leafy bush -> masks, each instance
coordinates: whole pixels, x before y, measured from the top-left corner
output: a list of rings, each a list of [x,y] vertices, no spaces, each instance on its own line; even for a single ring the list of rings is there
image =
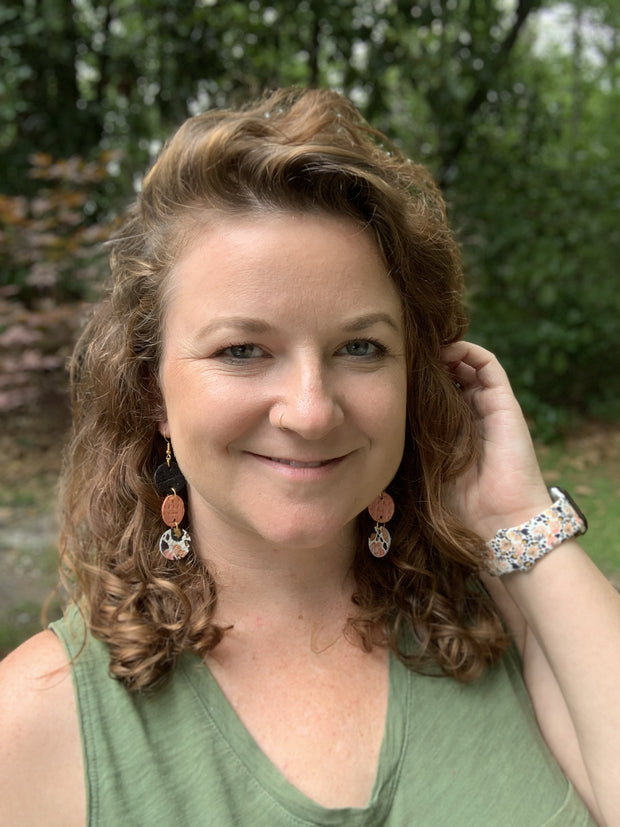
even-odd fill
[[[0,245],[4,251],[5,265],[0,275],[0,284],[16,287],[15,297],[28,305],[38,302],[44,295],[59,302],[84,298],[97,283],[105,266],[100,244],[110,235],[110,223],[97,220],[96,188],[109,177],[108,166],[119,157],[105,151],[92,163],[77,157],[57,161],[44,152],[31,155],[30,177],[42,183],[34,197],[0,194]]]
[[[489,158],[476,182],[460,180],[460,213],[469,217],[465,223],[465,256],[471,275],[472,336],[496,352],[506,367],[525,410],[537,426],[538,436],[547,437],[560,431],[578,416],[610,418],[620,417],[620,351],[612,344],[620,341],[620,295],[616,265],[620,258],[620,230],[611,208],[620,191],[620,168],[609,165],[601,166],[590,156],[569,165],[533,161],[530,165],[499,168]]]
[[[112,222],[96,220],[96,189],[109,178],[108,165],[116,158],[110,153],[102,153],[94,163],[75,157],[65,160],[55,160],[44,152],[31,156],[30,176],[42,184],[33,197],[0,195],[0,240],[5,262],[0,275],[0,413],[14,410],[29,404],[40,404],[63,395],[65,386],[64,365],[79,328],[84,301],[95,294],[107,265],[107,258],[102,247],[112,228]]]

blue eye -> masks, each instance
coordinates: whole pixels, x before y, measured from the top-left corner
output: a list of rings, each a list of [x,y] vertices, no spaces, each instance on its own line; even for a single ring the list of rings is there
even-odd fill
[[[226,348],[221,353],[236,360],[248,360],[264,356],[264,351],[258,346],[251,344],[241,344],[239,345],[232,345]]]
[[[364,339],[359,340],[352,340],[342,347],[340,352],[344,352],[348,356],[364,358],[372,357],[376,358],[386,353],[386,348],[375,341]]]

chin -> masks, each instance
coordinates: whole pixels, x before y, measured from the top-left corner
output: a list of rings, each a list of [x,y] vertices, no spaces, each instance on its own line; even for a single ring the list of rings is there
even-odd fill
[[[265,541],[271,544],[277,549],[287,549],[300,551],[305,550],[309,551],[328,547],[351,548],[355,542],[356,533],[355,528],[355,521],[346,525],[331,529],[327,525],[320,526],[316,524],[306,527],[297,524],[276,530],[271,526],[263,535]]]

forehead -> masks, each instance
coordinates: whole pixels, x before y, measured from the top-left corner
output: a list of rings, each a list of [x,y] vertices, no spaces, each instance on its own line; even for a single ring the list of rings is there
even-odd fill
[[[216,312],[222,306],[232,308],[257,301],[267,307],[292,299],[309,307],[335,303],[377,304],[394,312],[401,306],[398,291],[393,283],[372,232],[353,220],[321,214],[295,213],[277,213],[246,216],[217,216],[193,231],[170,273],[165,304],[171,309],[180,304],[191,305],[199,295],[209,293],[211,311]]]

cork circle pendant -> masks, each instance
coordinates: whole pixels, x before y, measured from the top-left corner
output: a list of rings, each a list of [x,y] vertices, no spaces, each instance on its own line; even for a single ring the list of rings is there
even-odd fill
[[[394,502],[391,496],[385,492],[382,492],[368,507],[368,511],[375,522],[380,523],[388,522],[394,516],[395,507]]]

